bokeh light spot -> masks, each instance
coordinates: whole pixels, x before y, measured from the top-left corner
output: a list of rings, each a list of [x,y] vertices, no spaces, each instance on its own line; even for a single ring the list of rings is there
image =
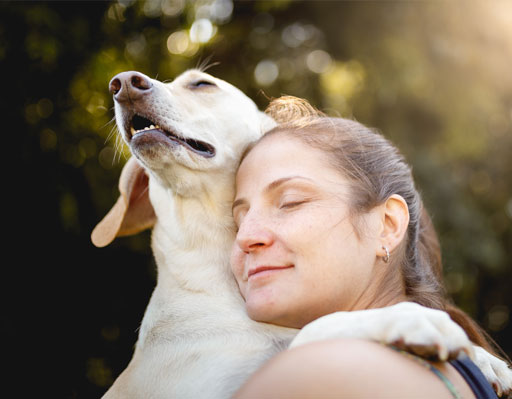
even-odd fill
[[[87,360],[86,373],[88,379],[94,384],[101,387],[107,387],[113,383],[113,379],[112,372],[106,364],[105,359],[101,358],[91,358]]]
[[[329,68],[331,66],[332,60],[331,56],[325,51],[321,50],[314,50],[307,55],[306,62],[308,68],[313,72],[318,74],[326,72]]]
[[[181,13],[183,10],[185,6],[185,0],[164,0],[161,5],[161,9],[164,14],[168,16],[175,16]]]
[[[281,35],[283,43],[289,47],[294,48],[299,47],[304,41],[308,39],[307,31],[302,24],[298,23],[294,23],[284,28]]]
[[[214,0],[210,7],[210,18],[217,23],[221,23],[222,24],[227,22],[230,20],[233,10],[233,2],[230,0]]]
[[[126,52],[133,57],[139,58],[144,56],[145,54],[146,46],[147,44],[145,36],[142,34],[138,34],[133,37],[127,41],[126,46]]]
[[[188,34],[184,31],[173,32],[168,38],[167,41],[167,47],[169,51],[173,54],[182,54],[186,52],[189,46],[190,42]]]
[[[150,18],[155,18],[160,16],[162,12],[161,2],[158,0],[151,0],[149,1],[145,1],[143,4],[143,11],[146,16]]]
[[[270,60],[261,60],[257,65],[254,71],[254,75],[256,82],[260,85],[264,86],[268,86],[272,84],[277,78],[279,74],[279,69],[277,65],[274,61]]]
[[[204,18],[195,20],[190,29],[190,33],[189,33],[191,41],[197,43],[205,43],[209,41],[214,35],[216,30],[215,30],[213,25],[209,19]]]

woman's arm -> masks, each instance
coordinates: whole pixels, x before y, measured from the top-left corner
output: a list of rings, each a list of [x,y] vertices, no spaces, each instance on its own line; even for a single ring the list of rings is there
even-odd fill
[[[235,395],[235,399],[289,399],[352,398],[429,398],[448,399],[454,397],[439,377],[426,367],[413,359],[375,342],[347,339],[338,339],[309,344],[283,352],[272,359],[255,374]],[[463,398],[474,398],[473,394],[462,378],[448,363],[434,364],[452,383]]]

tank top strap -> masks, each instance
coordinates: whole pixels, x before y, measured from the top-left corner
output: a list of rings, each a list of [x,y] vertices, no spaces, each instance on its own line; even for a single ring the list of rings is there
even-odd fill
[[[451,365],[458,371],[468,384],[475,395],[479,399],[496,399],[498,398],[492,387],[478,367],[466,356],[450,361]]]

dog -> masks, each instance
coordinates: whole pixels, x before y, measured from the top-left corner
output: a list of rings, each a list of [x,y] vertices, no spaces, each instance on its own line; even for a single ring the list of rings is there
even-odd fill
[[[230,270],[229,255],[235,232],[231,209],[234,192],[234,177],[241,157],[247,146],[275,126],[275,122],[257,107],[253,101],[231,84],[198,70],[188,70],[166,85],[135,71],[119,73],[109,83],[113,94],[117,126],[132,155],[123,168],[119,183],[120,198],[92,232],[92,242],[98,247],[106,246],[116,238],[152,228],[152,247],[158,270],[157,283],[145,312],[132,359],[103,397],[108,398],[229,398],[261,364],[281,350],[316,340],[335,337],[355,337],[387,343],[400,343],[410,351],[446,359],[464,351],[473,356],[474,350],[463,330],[443,312],[411,303],[402,303],[386,308],[352,312],[341,312],[326,316],[299,330],[252,321],[246,314],[243,300]],[[502,382],[506,376],[497,359],[476,351],[491,369],[498,364],[499,372],[487,372],[487,378]]]

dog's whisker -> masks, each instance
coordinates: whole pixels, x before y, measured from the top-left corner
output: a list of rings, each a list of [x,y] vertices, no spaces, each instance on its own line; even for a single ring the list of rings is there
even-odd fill
[[[197,69],[201,71],[202,71],[202,66],[204,65],[205,61],[208,62],[206,59],[204,60],[201,59],[201,57],[198,57],[198,59],[196,63],[195,69]],[[209,57],[211,58],[211,54]]]
[[[203,67],[202,71],[204,72],[213,67],[222,64],[219,62],[215,62],[211,63]]]
[[[114,136],[115,134],[116,136],[116,140],[118,136],[119,138],[119,130],[117,125],[114,125],[111,130],[107,137],[106,138],[104,142],[104,145],[108,143]]]
[[[110,124],[115,123],[115,116],[113,117],[100,128],[101,129],[105,128],[106,126]]]
[[[214,55],[213,53],[212,53],[203,60],[201,61],[199,58],[196,68],[202,72],[204,72],[212,67],[220,64],[220,62],[210,62]]]
[[[108,141],[112,138],[114,134],[118,134],[118,129],[116,124],[114,124],[111,128],[109,134],[107,136],[106,141]],[[104,128],[108,125],[106,124],[103,128]]]
[[[119,136],[115,136],[114,141],[114,150],[113,163],[117,157],[118,147]],[[107,139],[106,142],[108,141]]]
[[[122,139],[119,134],[116,138],[115,143],[115,145],[114,150],[115,148],[114,156],[114,160],[116,160],[116,162],[120,162],[123,153],[122,149],[123,143]]]

